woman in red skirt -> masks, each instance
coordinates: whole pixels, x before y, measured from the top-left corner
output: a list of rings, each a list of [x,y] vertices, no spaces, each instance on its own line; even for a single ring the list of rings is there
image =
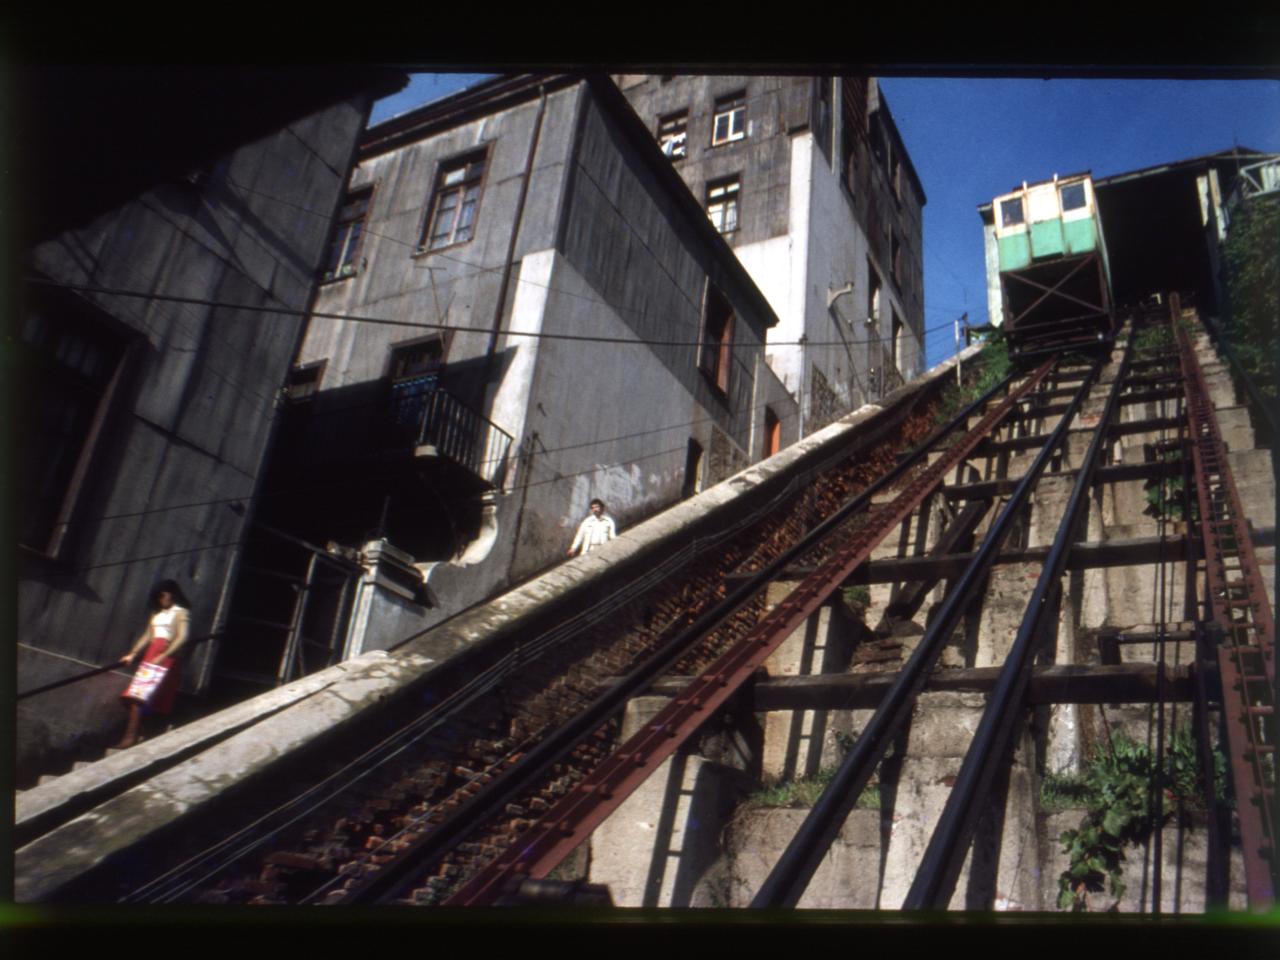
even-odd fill
[[[128,664],[145,649],[142,661],[122,698],[130,710],[126,730],[118,748],[129,748],[137,742],[142,715],[167,715],[173,707],[180,678],[180,662],[175,658],[189,636],[189,604],[175,580],[165,580],[156,586],[151,595],[151,608],[153,612],[148,625],[129,652],[121,658],[121,664]]]

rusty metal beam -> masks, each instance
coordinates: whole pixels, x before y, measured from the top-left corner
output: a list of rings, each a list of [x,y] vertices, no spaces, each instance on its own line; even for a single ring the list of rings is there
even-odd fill
[[[995,430],[1013,410],[1015,402],[1047,377],[1053,365],[1047,362],[983,418],[938,460],[909,482],[893,501],[873,509],[862,526],[817,570],[776,606],[740,641],[719,658],[678,697],[585,778],[564,799],[530,826],[509,849],[474,876],[446,905],[478,905],[492,902],[512,876],[543,877],[577,846],[755,673],[772,651],[824,603],[870,555],[871,551],[931,494],[991,431]]]
[[[1095,472],[1094,481],[1095,485],[1143,480],[1152,481],[1178,473],[1180,469],[1178,462],[1165,460],[1138,464],[1123,464],[1100,468]],[[942,494],[953,500],[989,499],[993,497],[1007,495],[1013,488],[1015,481],[1008,479],[945,486]],[[1050,475],[1055,477],[1075,478],[1076,470],[1063,470]]]
[[[1113,438],[1128,435],[1177,429],[1179,422],[1176,417],[1164,417],[1117,423],[1110,426],[1108,435]],[[1001,441],[990,441],[979,448],[976,454],[980,456],[996,456],[1002,453],[1035,448],[1037,436],[1030,436]],[[1075,433],[1092,435],[1092,429],[1085,428],[1071,431]]]
[[[1033,705],[1051,704],[1152,703],[1160,695],[1167,700],[1186,701],[1193,699],[1194,667],[1186,666],[1166,668],[1163,689],[1158,689],[1157,665],[1146,662],[1120,665],[1069,665],[1039,666],[1032,669],[1027,701]],[[876,709],[897,680],[897,672],[883,673],[790,676],[755,680],[752,690],[752,707],[755,712],[806,710],[849,710]],[[924,683],[923,692],[958,692],[989,693],[994,687],[1001,668],[936,669]],[[687,689],[693,677],[677,677],[660,680],[649,689],[650,695],[675,696]]]
[[[1186,537],[1179,536],[1162,539],[1158,537],[1117,539],[1110,541],[1076,543],[1067,562],[1067,570],[1081,570],[1155,563],[1160,561],[1171,562],[1185,559],[1187,552]],[[872,561],[856,570],[849,578],[847,584],[900,583],[945,579],[957,576],[974,560],[975,552],[896,558]],[[1048,546],[1014,551],[1002,551],[995,560],[994,564],[1029,563],[1043,563],[1049,552]],[[780,572],[779,580],[801,580],[812,572],[812,567],[789,567]]]

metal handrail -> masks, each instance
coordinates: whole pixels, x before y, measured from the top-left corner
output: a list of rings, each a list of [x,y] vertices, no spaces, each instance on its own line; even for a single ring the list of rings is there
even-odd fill
[[[15,700],[20,700],[77,682],[97,676],[115,669],[123,669],[124,665],[117,660],[103,666],[49,683],[36,688],[16,694]],[[192,646],[221,635],[220,633],[210,633],[193,638],[188,642]]]

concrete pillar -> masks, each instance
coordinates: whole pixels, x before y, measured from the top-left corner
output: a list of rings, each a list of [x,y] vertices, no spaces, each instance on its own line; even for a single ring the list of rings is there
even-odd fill
[[[720,837],[725,815],[733,807],[735,787],[732,771],[697,754],[691,741],[669,758],[594,831],[590,840],[589,882],[607,885],[616,907],[677,907],[709,904],[695,901],[695,889],[720,856]],[[669,697],[647,696],[630,700],[625,711],[621,734],[623,741],[631,737],[667,704]]]
[[[847,712],[827,711],[773,711],[764,716],[763,776],[786,781],[813,775],[825,765],[837,763],[841,755],[835,734],[851,730]],[[824,605],[777,648],[764,664],[771,677],[844,673],[852,657],[856,626],[843,602]],[[766,603],[772,608],[791,591],[795,584],[774,582],[768,588]]]

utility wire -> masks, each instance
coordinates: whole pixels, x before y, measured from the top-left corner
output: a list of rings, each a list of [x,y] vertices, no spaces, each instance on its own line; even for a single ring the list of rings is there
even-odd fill
[[[191,509],[228,503],[236,503],[292,495],[300,492],[352,487],[358,480],[346,480],[337,483],[312,485],[259,492],[256,496],[250,491],[238,496],[229,496],[91,517],[76,518],[76,526],[139,517],[183,509]],[[687,429],[709,423],[719,423],[715,417],[709,416],[698,419],[590,441],[540,448],[539,453],[546,454],[604,446],[651,435]],[[316,417],[386,406],[386,400],[378,400],[320,411],[311,416]],[[499,465],[507,456],[482,459],[477,466],[482,468]],[[772,406],[772,402],[764,402],[746,410],[752,415]],[[798,418],[798,412],[789,412],[779,415],[779,422],[786,422]],[[607,467],[626,466],[631,460],[600,466]],[[523,487],[516,487],[510,493],[518,492]],[[857,408],[851,408],[845,415]]]
[[[280,306],[264,306],[231,303],[199,298],[57,281],[30,276],[27,282],[58,288],[117,296],[166,301],[255,313],[275,314],[425,330],[448,331],[455,334],[491,335],[491,330],[420,321],[406,321],[321,311],[306,311]],[[639,346],[704,346],[705,340],[655,340],[580,334],[566,334],[512,330],[502,330],[503,336],[537,339]],[[818,341],[798,340],[775,342],[734,342],[729,346],[764,350],[778,346],[820,346],[843,347],[847,341]],[[847,343],[885,343],[886,337],[851,339]],[[949,322],[921,331],[927,333],[950,326]]]

